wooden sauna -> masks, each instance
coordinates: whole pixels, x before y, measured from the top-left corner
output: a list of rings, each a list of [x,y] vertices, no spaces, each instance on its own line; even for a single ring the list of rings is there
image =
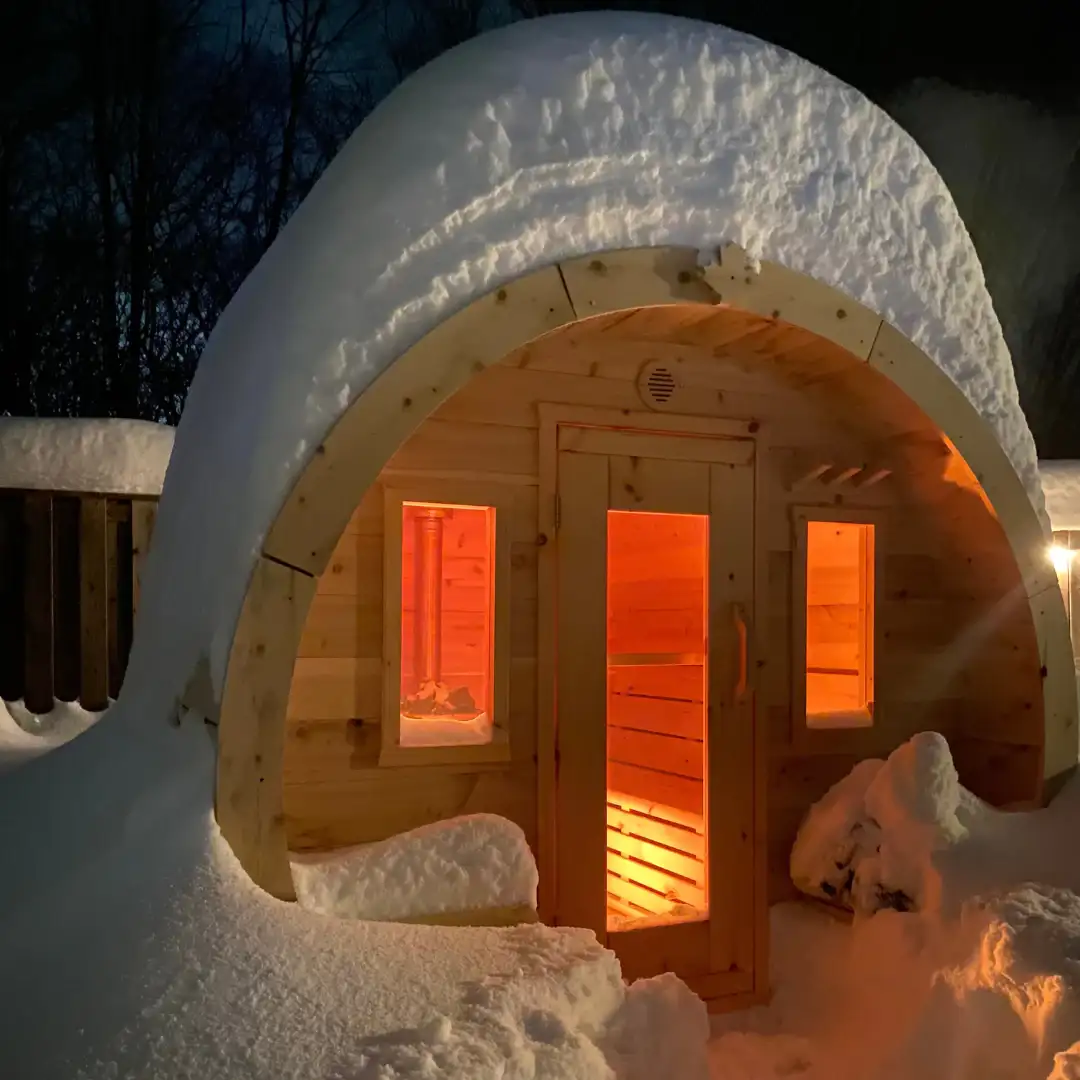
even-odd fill
[[[1067,624],[1039,518],[988,424],[943,372],[880,317],[830,289],[775,265],[729,262],[709,275],[682,249],[619,252],[544,269],[475,301],[408,350],[355,400],[300,476],[262,547],[235,635],[219,713],[218,824],[250,876],[278,897],[293,896],[287,852],[327,851],[380,839],[472,811],[500,814],[522,827],[539,864],[538,916],[549,923],[589,927],[618,954],[627,978],[673,970],[717,1010],[760,1000],[768,993],[767,906],[794,894],[787,870],[791,845],[805,811],[862,758],[884,755],[920,730],[947,737],[963,783],[995,805],[1031,805],[1075,762],[1076,702]],[[455,913],[465,924],[506,917],[496,910]]]
[[[792,894],[786,862],[802,814],[861,758],[885,754],[917,731],[933,729],[949,738],[964,784],[996,804],[1031,801],[1040,793],[1043,734],[1042,661],[1017,561],[981,486],[956,449],[910,399],[878,371],[834,343],[798,327],[735,310],[673,305],[582,319],[514,350],[447,399],[392,455],[356,509],[316,587],[296,656],[285,728],[283,806],[288,845],[294,851],[326,850],[380,839],[433,820],[482,810],[517,821],[533,844],[541,870],[541,918],[594,928],[619,955],[628,978],[671,969],[718,1006],[761,996],[767,904]]]

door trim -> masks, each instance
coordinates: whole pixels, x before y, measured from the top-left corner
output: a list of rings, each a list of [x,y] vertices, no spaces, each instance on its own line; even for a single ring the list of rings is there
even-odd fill
[[[538,789],[538,910],[541,920],[550,921],[556,912],[557,818],[556,796],[557,766],[555,677],[557,557],[557,482],[560,427],[605,428],[627,431],[712,439],[754,439],[755,498],[753,523],[756,548],[765,536],[761,476],[770,443],[762,425],[752,419],[695,417],[645,411],[635,412],[550,403],[538,403],[539,420],[538,605],[537,779]],[[768,993],[767,820],[767,717],[759,715],[754,725],[754,766],[755,792],[753,852],[754,956],[752,988],[739,984],[747,1003],[764,1000]],[[768,560],[755,550],[753,620],[760,626],[762,613],[767,611]]]

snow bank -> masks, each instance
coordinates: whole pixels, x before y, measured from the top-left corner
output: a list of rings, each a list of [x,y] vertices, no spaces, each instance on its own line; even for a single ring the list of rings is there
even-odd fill
[[[13,702],[0,702],[0,769],[1,773],[67,742],[96,722],[105,713],[85,711],[78,702],[56,701],[52,712],[42,715],[31,714],[21,700]]]
[[[930,1039],[935,1053],[925,1055],[927,1080],[980,1080],[991,1075],[1043,1077],[1053,1068],[1055,1052],[1068,1049],[1080,1036],[1080,897],[1069,891],[1030,886],[993,896],[976,898],[965,904],[959,932],[970,934],[974,943],[966,960],[939,973],[927,1006],[926,1022],[932,1032],[943,1032],[946,1037]]]
[[[836,287],[896,324],[949,374],[993,426],[1039,509],[1042,505],[1033,442],[1018,403],[1012,366],[976,255],[946,187],[914,140],[858,92],[793,54],[724,28],[657,15],[597,11],[524,22],[479,37],[449,52],[406,81],[357,130],[231,302],[203,352],[180,425],[145,582],[144,611],[153,630],[134,645],[158,656],[166,651],[156,634],[168,634],[172,660],[159,674],[161,709],[179,694],[204,655],[220,689],[230,640],[254,559],[286,493],[337,418],[372,381],[419,338],[478,296],[552,262],[624,247],[678,245],[706,251],[729,241]]]
[[[609,1024],[601,1042],[619,1080],[653,1080],[661,1076],[681,1080],[707,1080],[709,1072],[706,1044],[710,1033],[709,1019],[705,1005],[674,974],[668,973],[651,979],[638,980],[628,989],[624,1002]]]
[[[166,425],[125,419],[37,418],[0,418],[0,488],[20,488],[59,491],[76,491],[109,494],[156,495],[161,492],[173,447],[175,429]]]
[[[475,814],[433,823],[384,841],[322,854],[292,855],[292,874],[299,904],[313,911],[355,919],[405,919],[446,912],[517,906],[535,907],[539,874],[523,832],[516,824],[495,815]]]
[[[170,1080],[183,1075],[212,1080],[622,1080],[671,1075],[673,1080],[705,1080],[701,1073],[668,1074],[664,1061],[689,1061],[688,1034],[703,1039],[701,1002],[672,985],[623,987],[617,959],[587,931],[531,925],[512,929],[435,927],[332,918],[272,899],[248,879],[216,828],[212,814],[215,757],[212,731],[187,714],[178,727],[140,710],[128,682],[118,703],[84,735],[0,780],[0,849],[18,887],[0,889],[0,970],[20,975],[0,981],[0,1040],[3,1074],[40,1080]],[[627,1009],[646,1028],[630,1046],[623,1017]]]
[[[1040,476],[1048,515],[1053,529],[1057,531],[1080,530],[1080,461],[1070,460],[1039,461]]]
[[[662,1075],[677,1080],[709,1080],[706,1046],[710,1028],[704,1004],[671,974],[637,982],[628,990],[623,986],[614,954],[603,951],[607,960],[598,964],[595,937],[585,931],[566,931],[556,940],[551,930],[535,925],[509,932],[524,950],[518,971],[484,979],[468,991],[456,1019],[443,1016],[422,1027],[368,1040],[363,1046],[356,1080],[545,1080],[651,1080]]]

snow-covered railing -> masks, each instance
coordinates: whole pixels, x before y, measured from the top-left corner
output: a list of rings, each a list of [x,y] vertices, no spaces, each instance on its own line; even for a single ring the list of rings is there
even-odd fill
[[[79,700],[85,710],[99,711],[119,692],[131,643],[141,564],[147,551],[157,503],[172,450],[174,430],[166,425],[121,419],[53,419],[0,417],[0,700],[23,700],[32,714],[50,713],[56,700]]]

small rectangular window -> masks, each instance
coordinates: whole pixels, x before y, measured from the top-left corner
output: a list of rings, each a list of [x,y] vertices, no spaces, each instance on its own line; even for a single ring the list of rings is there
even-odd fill
[[[809,729],[866,727],[873,724],[874,604],[874,525],[863,523],[810,520],[806,522],[805,569],[806,596],[805,669],[805,702],[806,724]]]
[[[400,710],[399,745],[403,747],[438,747],[485,744],[492,741],[494,692],[495,538],[496,507],[406,501],[402,503],[401,559]]]

